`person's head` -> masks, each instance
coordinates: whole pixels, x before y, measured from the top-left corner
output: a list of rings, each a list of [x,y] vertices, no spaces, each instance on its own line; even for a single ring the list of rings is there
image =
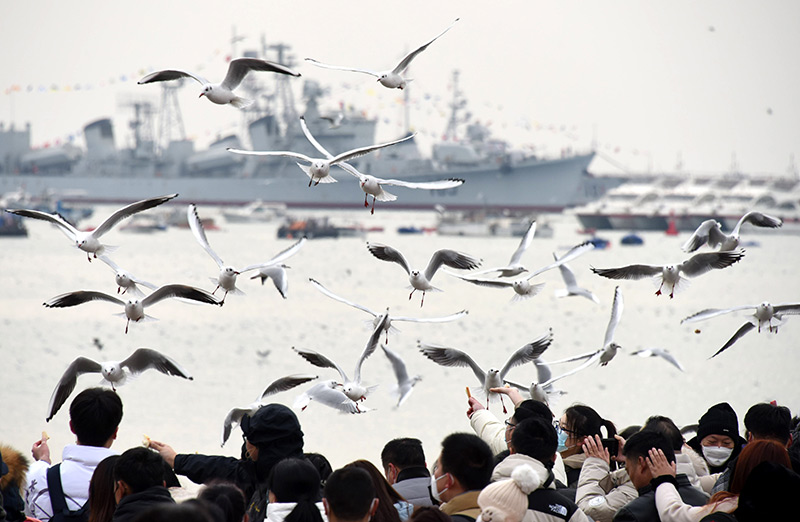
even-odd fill
[[[630,425],[617,432],[621,437],[626,440],[635,433],[641,430],[643,426],[637,425]]]
[[[319,473],[321,481],[321,487],[324,486],[326,480],[333,470],[331,464],[325,456],[319,453],[310,452],[312,453],[304,453],[304,458],[312,464]]]
[[[788,452],[784,445],[776,441],[765,439],[750,442],[745,446],[738,457],[730,485],[729,490],[732,493],[740,493],[748,477],[754,468],[759,464],[766,461],[772,462],[786,467],[791,469],[791,463]]]
[[[326,482],[323,494],[323,502],[328,519],[332,522],[356,522],[367,521],[376,511],[379,503],[372,480],[368,472],[363,469],[355,467],[337,469],[331,474]]]
[[[784,466],[769,461],[758,464],[750,473],[739,495],[738,507],[734,513],[738,522],[760,522],[766,520],[785,520],[788,513],[795,512],[797,502],[796,495],[800,488],[800,476]]]
[[[116,504],[114,472],[115,465],[120,456],[112,455],[102,460],[96,467],[92,475],[89,485],[89,494],[88,498],[89,508],[89,522],[104,521],[110,520],[116,508]]]
[[[241,489],[232,483],[226,482],[215,482],[204,487],[199,493],[197,498],[217,507],[222,514],[223,518],[222,522],[241,522],[245,516],[246,506],[246,500]]]
[[[386,478],[391,485],[397,482],[397,477],[401,471],[407,468],[418,467],[426,467],[426,463],[421,441],[415,438],[397,438],[388,442],[384,447],[381,453],[381,463],[383,467]]]
[[[509,447],[511,452],[521,454],[536,459],[548,468],[552,468],[555,461],[558,442],[557,435],[552,423],[538,417],[532,417],[518,423],[515,427]]]
[[[246,447],[245,457],[256,463],[255,467],[257,478],[261,481],[266,480],[272,467],[278,462],[286,458],[302,458],[303,452],[303,433],[296,415],[291,409],[281,404],[273,403],[261,407],[252,415],[246,415],[242,418],[241,425]]]
[[[151,487],[164,485],[164,469],[163,460],[157,452],[143,447],[136,447],[127,450],[120,455],[114,466],[115,491],[117,502],[122,498],[128,495],[141,492]]]
[[[712,471],[718,471],[732,458],[738,455],[744,440],[739,436],[738,427],[738,421],[735,411],[728,403],[723,402],[712,406],[699,420],[696,436],[688,444],[697,451],[701,452]]]
[[[116,437],[118,427],[123,415],[122,403],[118,395],[113,391],[100,387],[86,389],[78,394],[72,402],[69,409],[70,419],[69,424],[72,431],[76,436],[78,445],[101,447],[109,447]]]
[[[315,466],[307,460],[302,458],[289,458],[280,461],[273,466],[267,481],[270,503],[296,503],[295,507],[283,521],[287,522],[323,522],[315,503],[321,499],[321,479]]]
[[[464,433],[453,433],[445,438],[442,442],[442,450],[436,462],[434,472],[431,478],[431,489],[433,496],[445,502],[463,492],[473,490],[480,490],[490,482],[493,465],[493,455],[489,446],[476,435]]]
[[[375,522],[400,522],[399,514],[394,504],[399,501],[405,500],[389,483],[375,466],[370,462],[366,460],[358,460],[346,465],[345,468],[356,467],[363,469],[369,474],[375,487],[376,497],[379,501],[377,509],[372,519]]]
[[[623,453],[626,460],[626,464],[625,468],[634,486],[638,489],[648,485],[652,478],[652,473],[647,463],[647,459],[650,449],[656,448],[662,450],[665,456],[670,463],[675,462],[675,456],[671,442],[660,433],[650,430],[643,430],[636,433],[626,440],[623,449]]]
[[[567,408],[559,420],[558,427],[559,447],[561,452],[565,449],[581,445],[587,436],[599,435],[603,438],[602,428],[605,427],[606,431],[605,437],[612,438],[616,433],[616,428],[612,422],[604,419],[592,408],[588,406],[580,404],[576,404]]]
[[[517,406],[512,417],[505,422],[506,427],[505,436],[506,445],[509,445],[514,430],[517,424],[522,421],[527,419],[536,417],[544,419],[547,422],[552,424],[554,416],[552,412],[547,405],[539,401],[531,399],[520,402]]]
[[[670,418],[662,416],[651,416],[641,429],[644,430],[651,430],[662,434],[671,444],[673,449],[676,453],[681,451],[684,443],[684,439],[680,430]]]
[[[409,520],[413,522],[451,522],[452,520],[450,516],[442,511],[436,506],[420,506],[415,508]]]
[[[178,504],[168,503],[163,503],[157,504],[143,511],[131,520],[133,522],[219,522],[220,513],[215,505],[196,499],[190,499]]]
[[[786,407],[768,403],[760,403],[752,406],[745,415],[744,420],[744,424],[747,431],[747,438],[749,442],[758,439],[768,439],[778,441],[786,447],[790,445],[792,440],[791,433],[791,411]]]
[[[485,487],[479,494],[477,501],[481,511],[479,518],[480,522],[521,522],[525,516],[528,509],[528,495],[538,488],[541,483],[541,479],[531,466],[527,464],[523,464],[513,469],[510,479],[494,482]],[[520,425],[530,422],[541,422],[540,419],[529,419],[520,423]],[[552,429],[552,424],[548,423]]]

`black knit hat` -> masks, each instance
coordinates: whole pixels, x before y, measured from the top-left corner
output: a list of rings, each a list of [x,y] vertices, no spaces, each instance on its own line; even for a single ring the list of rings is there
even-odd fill
[[[256,446],[265,446],[288,438],[294,441],[298,440],[302,449],[302,433],[299,421],[293,411],[287,407],[280,404],[268,404],[258,409],[252,416],[246,415],[242,418],[241,427],[247,441]]]
[[[729,436],[736,443],[744,442],[742,438],[739,436],[737,415],[733,409],[727,402],[723,402],[710,407],[708,411],[700,418],[697,433],[697,439],[700,441],[707,436],[712,434]]]

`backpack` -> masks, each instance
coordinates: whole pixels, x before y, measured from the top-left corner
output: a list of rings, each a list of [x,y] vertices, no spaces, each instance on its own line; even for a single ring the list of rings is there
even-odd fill
[[[53,522],[87,522],[89,517],[89,505],[88,501],[78,510],[72,511],[68,509],[65,496],[63,490],[60,472],[60,463],[47,469],[47,480],[50,499],[53,510],[53,515],[50,520]]]

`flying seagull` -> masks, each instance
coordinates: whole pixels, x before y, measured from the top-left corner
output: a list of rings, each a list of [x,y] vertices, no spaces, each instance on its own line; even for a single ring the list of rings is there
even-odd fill
[[[115,273],[115,281],[118,286],[117,293],[122,295],[129,291],[132,296],[143,297],[144,295],[137,285],[141,285],[153,290],[157,289],[157,286],[141,279],[121,268],[112,260],[107,255],[102,255],[98,258],[111,268]]]
[[[143,299],[133,298],[126,302],[114,296],[96,291],[76,291],[59,295],[44,303],[44,307],[53,308],[71,307],[95,300],[107,301],[124,307],[123,314],[127,317],[125,332],[127,334],[130,321],[138,322],[153,318],[145,313],[145,309],[165,299],[173,297],[182,298],[215,305],[222,305],[221,301],[211,294],[203,290],[185,285],[175,284],[161,286]]]
[[[529,271],[522,263],[521,265],[521,258],[531,244],[536,231],[536,221],[531,221],[516,250],[512,255],[508,265],[486,269],[476,273],[478,275],[494,272],[500,272],[499,277],[513,277]]]
[[[302,75],[285,66],[277,63],[254,58],[238,58],[230,61],[225,79],[220,84],[213,84],[204,78],[196,74],[182,70],[162,70],[151,73],[139,80],[137,84],[145,84],[164,81],[176,80],[182,78],[191,78],[202,85],[201,97],[205,96],[211,102],[222,105],[229,104],[241,109],[251,105],[252,101],[238,96],[233,92],[240,84],[250,71],[266,71],[298,77]]]
[[[415,133],[403,138],[389,142],[362,147],[350,150],[333,157],[313,158],[304,154],[288,151],[251,151],[233,148],[226,148],[230,152],[236,154],[258,156],[276,156],[293,158],[311,165],[305,165],[297,162],[298,167],[309,176],[309,187],[323,183],[333,183],[337,181],[330,174],[330,167],[365,155],[376,150],[400,143],[414,137]],[[301,125],[309,137],[303,118],[301,118]]]
[[[469,270],[476,268],[481,265],[481,260],[467,254],[447,249],[441,249],[434,252],[424,272],[417,270],[412,270],[402,253],[392,247],[377,243],[367,243],[367,247],[371,254],[381,260],[397,263],[405,270],[409,277],[409,282],[413,288],[409,296],[409,301],[416,290],[420,290],[422,294],[421,307],[424,303],[424,299],[426,291],[441,291],[431,285],[431,281],[437,270],[443,265],[453,268]]]
[[[306,409],[311,401],[315,401],[344,413],[358,414],[370,411],[372,409],[366,408],[349,398],[341,389],[341,385],[333,380],[327,380],[315,384],[295,399],[294,406],[302,411]]]
[[[397,382],[397,386],[394,391],[398,399],[395,408],[399,408],[410,395],[416,383],[423,379],[420,375],[416,375],[409,377],[406,365],[402,359],[398,354],[382,344],[381,347],[392,366]]]
[[[317,66],[330,69],[362,73],[376,77],[378,81],[385,87],[393,89],[395,88],[404,89],[411,79],[402,77],[402,73],[407,69],[413,59],[437,39],[443,35],[452,28],[459,19],[458,17],[450,26],[431,40],[406,55],[392,70],[384,71],[375,71],[364,69],[331,65],[326,64],[310,58],[306,58],[305,60]]]
[[[452,321],[465,316],[469,313],[466,309],[461,311],[447,316],[430,318],[419,318],[396,316],[389,315],[386,321],[384,329],[386,333],[386,342],[388,345],[388,334],[391,329],[398,330],[392,326],[392,322],[399,321],[425,323],[439,323]],[[365,312],[373,316],[372,326],[373,330],[381,319],[381,315],[371,310],[365,306],[347,300],[335,294],[329,290],[320,283],[312,278],[308,278],[313,286],[325,295],[333,299]]]
[[[601,303],[600,302],[596,295],[589,290],[578,286],[576,278],[573,272],[566,263],[562,262],[558,267],[566,288],[562,289],[556,289],[554,293],[556,297],[581,296],[591,300],[597,304]],[[553,256],[556,261],[560,261],[555,252]],[[589,243],[593,247],[594,247],[594,243]]]
[[[78,357],[69,365],[56,386],[50,400],[47,421],[51,420],[68,398],[76,386],[78,376],[87,373],[101,373],[104,380],[116,391],[116,386],[124,384],[128,378],[150,369],[154,369],[169,376],[179,376],[192,381],[193,377],[171,358],[155,350],[144,348],[138,348],[126,360],[118,361],[97,362],[86,357]]]
[[[628,279],[635,280],[652,277],[660,283],[655,295],[661,295],[664,284],[670,288],[669,298],[673,298],[675,291],[688,284],[688,277],[698,276],[706,273],[713,269],[722,269],[728,267],[742,259],[745,250],[736,250],[696,254],[689,259],[681,263],[673,265],[646,265],[640,264],[608,269],[590,268],[595,274],[612,279]]]
[[[712,248],[719,247],[719,251],[734,251],[739,245],[740,228],[745,223],[749,223],[759,227],[777,228],[782,226],[782,219],[755,211],[750,211],[741,217],[730,234],[726,234],[722,231],[720,223],[712,219],[704,221],[695,231],[682,247],[685,252],[693,252],[699,249],[703,244],[707,244]]]
[[[418,343],[419,350],[427,357],[441,366],[458,367],[470,367],[481,384],[481,390],[486,398],[488,407],[490,399],[498,395],[494,392],[490,392],[491,388],[503,387],[505,380],[505,376],[512,368],[535,360],[552,344],[552,329],[548,333],[515,351],[508,359],[501,369],[491,368],[486,372],[466,353],[458,349]],[[506,408],[500,395],[500,400],[505,414]]]
[[[552,377],[552,371],[548,363],[539,357],[533,361],[537,371],[537,380],[532,382],[530,386],[526,386],[510,381],[506,379],[505,382],[521,390],[529,393],[532,399],[548,404],[551,396],[557,396],[566,392],[555,390],[551,383],[544,386]]]
[[[134,214],[162,204],[176,197],[178,193],[164,196],[147,199],[135,202],[119,209],[112,214],[93,230],[88,232],[79,231],[59,214],[51,214],[35,210],[22,209],[18,210],[7,210],[7,212],[26,217],[48,221],[55,225],[81,250],[87,253],[87,260],[92,261],[91,253],[96,258],[101,255],[113,252],[117,247],[101,244],[100,238],[122,220]]]
[[[684,368],[676,358],[666,349],[651,348],[637,350],[631,353],[632,356],[636,355],[644,358],[655,357],[659,357],[676,367],[679,371],[684,372]]]

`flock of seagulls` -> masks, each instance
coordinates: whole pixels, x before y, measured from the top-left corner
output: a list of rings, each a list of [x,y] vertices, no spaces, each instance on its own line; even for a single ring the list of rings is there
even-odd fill
[[[211,292],[184,284],[153,285],[123,269],[108,256],[118,248],[101,243],[100,239],[124,219],[175,199],[177,193],[138,201],[118,209],[91,232],[80,231],[59,215],[25,209],[7,210],[16,215],[51,222],[91,259],[99,258],[115,272],[116,295],[86,289],[57,295],[43,304],[49,308],[73,307],[92,301],[106,301],[122,307],[127,326],[152,318],[145,313],[149,307],[172,297],[222,307],[228,294],[243,294],[237,286],[238,275],[257,270],[251,279],[272,280],[283,300],[288,296],[287,259],[299,253],[307,241],[304,237],[268,260],[239,268],[225,263],[209,243],[195,204],[187,205],[187,218],[192,234],[203,250],[214,260],[220,272],[211,279],[215,287]],[[380,347],[390,364],[395,378],[395,408],[401,407],[423,377],[411,374],[400,354],[387,346],[395,322],[443,323],[466,318],[467,309],[443,317],[411,317],[391,316],[388,307],[382,314],[333,293],[314,278],[308,280],[323,295],[369,314],[371,333],[354,366],[351,379],[336,361],[314,350],[293,347],[294,352],[313,366],[335,370],[336,377],[318,381],[319,375],[293,374],[273,380],[250,405],[231,409],[222,422],[221,445],[226,443],[233,429],[262,406],[265,398],[316,381],[296,397],[294,406],[304,411],[313,401],[345,413],[360,414],[373,410],[364,405],[378,386],[362,379],[363,364]],[[543,402],[561,393],[552,384],[593,366],[607,366],[621,348],[615,338],[623,310],[622,290],[616,287],[603,343],[596,350],[546,363],[541,357],[554,343],[553,329],[513,352],[501,367],[484,370],[465,350],[418,342],[418,352],[440,366],[470,368],[480,384],[473,390],[489,404],[498,397],[505,412],[502,394],[492,390],[511,385]],[[702,223],[681,249],[691,254],[705,245],[714,250],[695,254],[681,263],[666,265],[635,264],[616,268],[590,268],[593,273],[606,278],[628,280],[653,279],[658,286],[656,296],[668,291],[671,298],[695,276],[730,267],[743,259],[745,252],[739,246],[740,226],[746,223],[761,227],[780,227],[781,220],[758,212],[745,213],[730,235],[723,233],[720,224],[712,219]],[[374,214],[375,201],[394,201],[396,196],[384,190],[386,186],[440,191],[461,185],[465,180],[449,179],[420,183],[378,178],[359,171],[347,162],[411,139],[414,135],[333,154],[319,144],[301,116],[300,125],[306,137],[322,157],[312,157],[292,151],[259,151],[228,149],[230,153],[257,156],[279,156],[295,159],[312,186],[336,182],[330,171],[334,165],[356,178],[365,196],[364,204]],[[545,266],[531,270],[521,261],[533,242],[537,224],[533,220],[506,265],[485,269],[468,276],[446,271],[451,276],[478,286],[513,289],[515,301],[532,298],[539,293],[545,283],[531,283],[534,277],[558,267],[565,288],[555,290],[556,297],[580,296],[600,305],[597,295],[578,285],[576,276],[567,264],[596,248],[589,242],[578,244]],[[141,347],[123,361],[98,362],[86,357],[75,358],[60,378],[49,402],[47,421],[54,417],[76,387],[78,376],[98,372],[113,389],[149,369],[190,380],[192,376],[171,358],[155,350]],[[301,74],[281,64],[253,58],[232,59],[223,82],[212,83],[196,74],[177,69],[158,70],[140,79],[139,85],[190,78],[202,85],[201,96],[213,103],[243,108],[252,102],[233,93],[250,72],[269,72],[297,77]],[[411,290],[409,300],[420,290],[422,307],[427,292],[441,292],[431,282],[441,266],[468,271],[480,269],[482,258],[450,249],[435,250],[424,270],[414,269],[399,250],[383,243],[367,242],[367,251],[378,260],[396,263],[406,272]],[[800,314],[800,303],[762,304],[720,309],[705,309],[686,318],[681,323],[691,323],[738,311],[751,310],[752,316],[713,357],[721,353],[754,328],[776,333],[784,316]],[[412,79],[402,76],[413,60],[457,24],[458,19],[435,37],[406,55],[393,69],[383,72],[329,65],[307,57],[306,61],[314,66],[373,75],[383,87],[404,89]],[[508,381],[509,370],[530,363],[536,368],[536,379],[529,385]],[[683,372],[683,366],[664,348],[645,348],[630,353],[642,357],[659,357]],[[551,366],[579,361],[579,365],[554,377]]]

